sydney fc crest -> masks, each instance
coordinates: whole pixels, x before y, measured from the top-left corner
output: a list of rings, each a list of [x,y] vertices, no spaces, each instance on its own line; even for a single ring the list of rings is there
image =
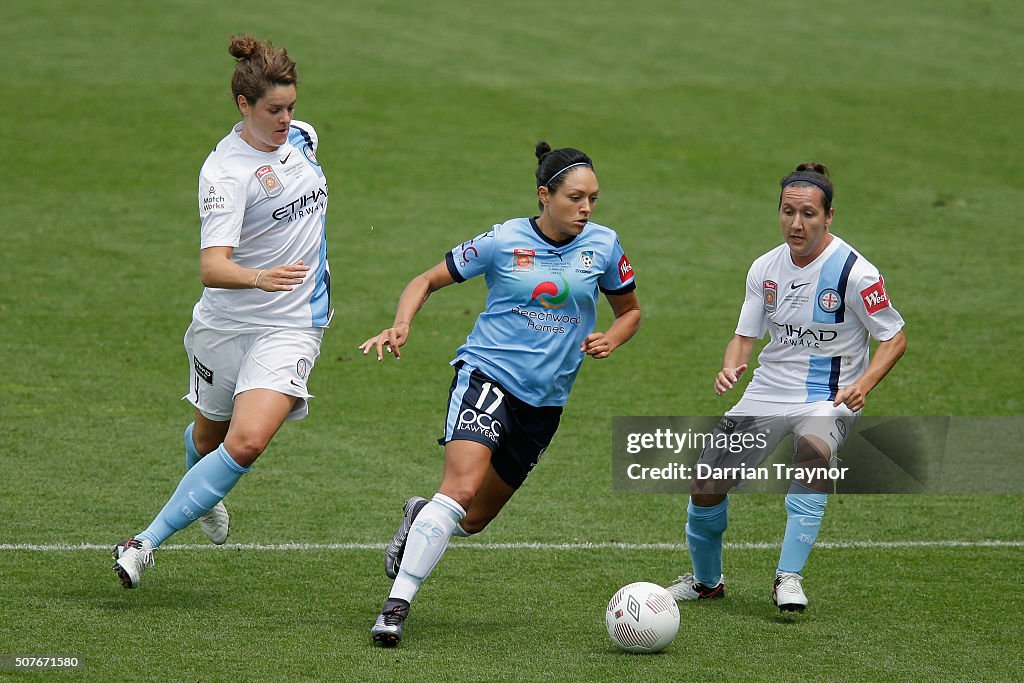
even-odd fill
[[[594,255],[594,251],[590,250],[582,251],[580,255],[580,259],[581,265],[584,270],[588,270],[592,267],[593,263]]]

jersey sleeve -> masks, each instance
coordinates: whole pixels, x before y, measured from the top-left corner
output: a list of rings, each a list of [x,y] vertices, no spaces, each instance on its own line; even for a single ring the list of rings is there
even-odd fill
[[[764,337],[768,327],[765,312],[763,284],[756,261],[748,271],[746,279],[746,288],[744,300],[735,332],[736,335],[758,339]]]
[[[290,125],[300,129],[309,140],[315,154],[318,150],[318,134],[312,125],[304,121],[293,119],[290,124]]]
[[[904,327],[904,321],[892,304],[886,291],[884,280],[879,272],[872,266],[861,269],[856,277],[851,277],[847,287],[846,298],[847,307],[851,309],[873,338],[879,341],[889,341]]]
[[[493,262],[496,253],[497,231],[500,226],[494,225],[492,229],[454,247],[446,253],[445,259],[449,272],[454,280],[460,283],[487,272]]]
[[[199,212],[201,223],[201,249],[218,246],[238,247],[246,204],[245,188],[234,178],[226,177],[214,180],[201,174],[199,185]]]
[[[601,292],[607,295],[621,295],[632,291],[636,288],[634,271],[617,237],[615,237],[607,267],[597,282]]]

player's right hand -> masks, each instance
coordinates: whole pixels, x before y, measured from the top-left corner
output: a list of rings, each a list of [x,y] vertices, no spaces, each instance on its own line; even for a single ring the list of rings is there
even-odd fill
[[[720,395],[733,388],[734,384],[738,381],[747,367],[746,362],[737,367],[733,368],[723,368],[717,375],[715,379],[714,387],[716,395]]]
[[[301,285],[310,268],[300,260],[293,264],[280,265],[263,271],[257,278],[256,287],[266,292],[285,291],[292,291],[296,286]]]
[[[371,349],[375,349],[378,362],[382,360],[385,351],[393,354],[397,360],[401,358],[399,348],[404,345],[408,337],[410,327],[408,323],[400,323],[384,330],[379,334],[365,341],[358,348],[367,356]]]

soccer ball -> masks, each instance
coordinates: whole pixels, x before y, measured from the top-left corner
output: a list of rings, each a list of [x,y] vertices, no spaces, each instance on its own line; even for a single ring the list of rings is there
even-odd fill
[[[622,650],[633,653],[655,653],[664,649],[676,635],[679,625],[679,611],[674,599],[665,588],[650,582],[636,582],[620,588],[609,602],[606,612],[606,626],[610,637]]]

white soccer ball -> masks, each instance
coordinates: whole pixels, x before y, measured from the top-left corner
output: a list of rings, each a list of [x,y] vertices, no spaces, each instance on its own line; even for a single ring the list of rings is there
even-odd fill
[[[650,582],[637,582],[625,586],[618,590],[609,602],[606,612],[606,625],[610,637],[622,650],[633,653],[655,653],[664,649],[674,639],[679,627],[679,611],[674,599],[665,588]]]

